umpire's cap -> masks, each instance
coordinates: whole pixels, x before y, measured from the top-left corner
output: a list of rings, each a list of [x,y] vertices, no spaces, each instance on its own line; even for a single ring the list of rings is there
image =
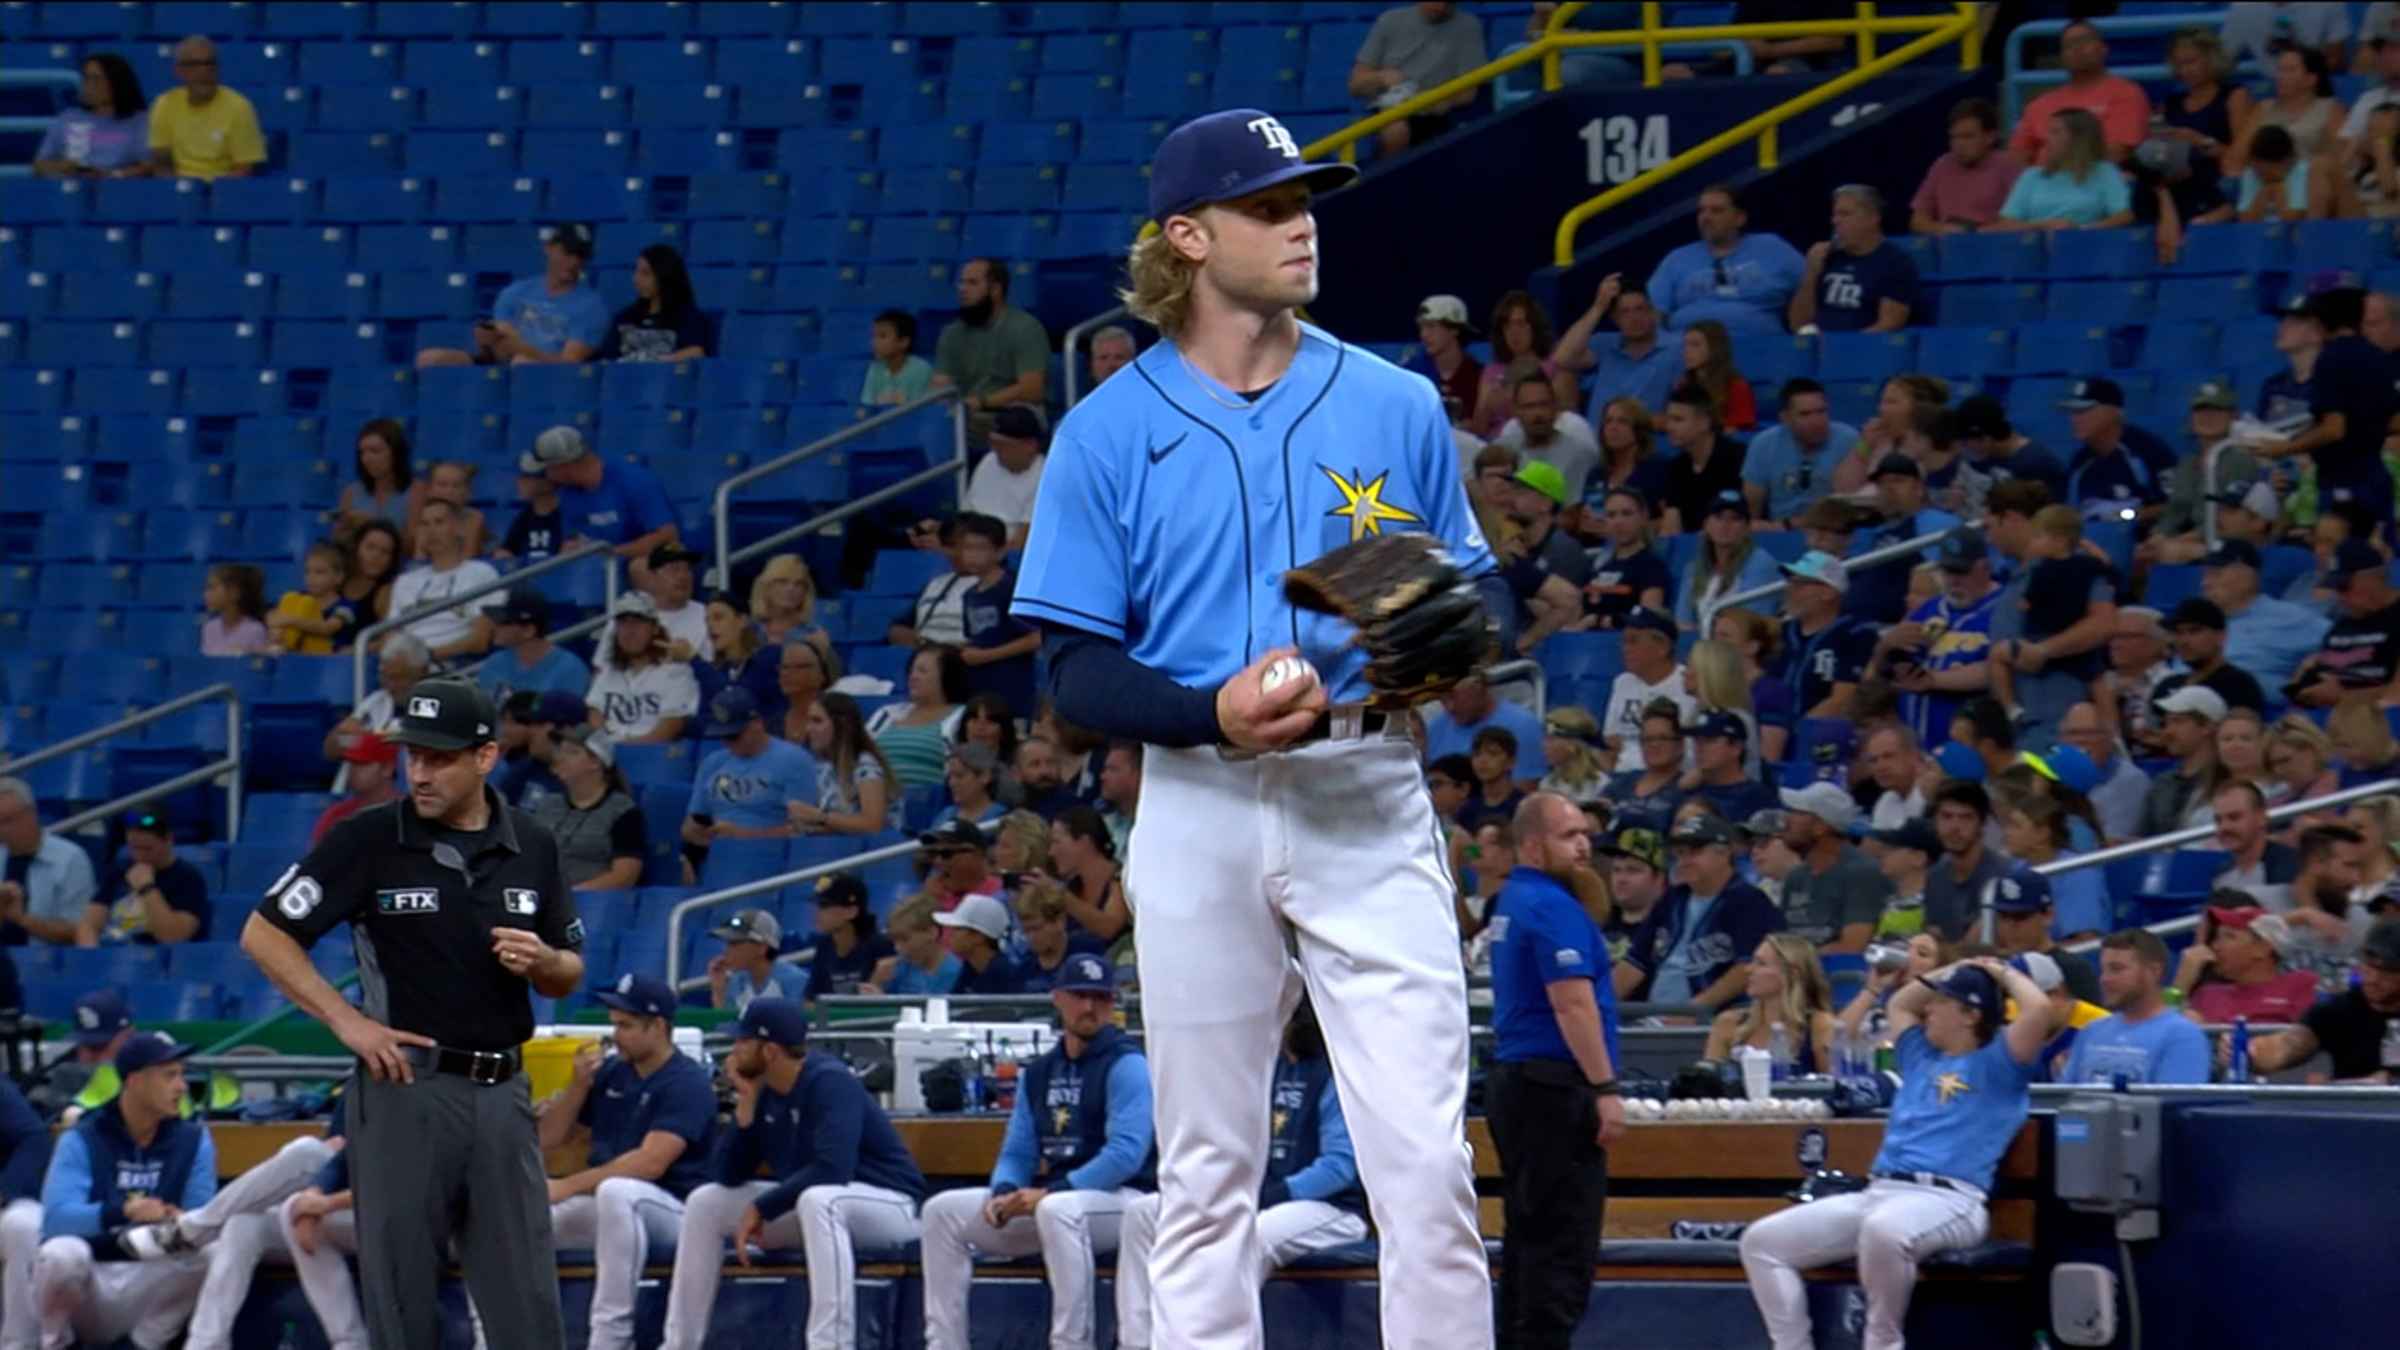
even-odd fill
[[[405,697],[397,727],[384,735],[399,745],[443,751],[466,750],[494,740],[498,716],[490,697],[476,684],[458,677],[437,677],[420,681]]]
[[[753,1000],[740,1018],[734,1033],[736,1039],[754,1039],[789,1048],[801,1047],[806,1043],[808,1032],[808,1016],[799,1003],[785,998],[761,997]]]
[[[1209,203],[1232,200],[1292,180],[1305,180],[1313,190],[1322,192],[1346,185],[1359,176],[1356,166],[1338,163],[1306,163],[1292,134],[1271,114],[1250,107],[1214,112],[1186,122],[1167,135],[1153,158],[1149,202],[1151,219],[1159,223]]]

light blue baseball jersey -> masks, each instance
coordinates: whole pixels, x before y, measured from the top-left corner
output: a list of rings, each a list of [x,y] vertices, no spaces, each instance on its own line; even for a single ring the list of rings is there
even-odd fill
[[[1134,659],[1189,687],[1212,688],[1277,646],[1296,646],[1318,671],[1334,703],[1363,700],[1365,653],[1349,645],[1355,630],[1337,618],[1297,610],[1282,598],[1282,574],[1358,538],[1393,531],[1430,531],[1469,578],[1490,574],[1495,565],[1468,505],[1440,395],[1430,382],[1304,323],[1290,370],[1253,403],[1227,408],[1238,396],[1189,370],[1172,342],[1159,342],[1066,414],[1052,440],[1011,611],[1020,618],[1070,627],[1121,642]]]
[[[1879,1172],[1926,1172],[1965,1182],[1989,1191],[1997,1162],[2028,1116],[2030,1084],[2038,1074],[2038,1064],[2020,1064],[2010,1053],[2003,1035],[1969,1053],[1945,1056],[1933,1047],[1921,1026],[1911,1026],[1894,1047],[1902,1080],[1873,1170]]]

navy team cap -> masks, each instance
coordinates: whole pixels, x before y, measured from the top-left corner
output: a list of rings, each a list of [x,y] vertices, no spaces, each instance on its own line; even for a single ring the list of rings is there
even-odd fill
[[[1273,115],[1251,107],[1218,111],[1186,122],[1167,135],[1153,158],[1149,199],[1150,217],[1160,223],[1209,203],[1231,200],[1292,180],[1306,180],[1311,189],[1322,193],[1348,184],[1359,175],[1356,166],[1337,162],[1312,164],[1305,161],[1291,132]]]

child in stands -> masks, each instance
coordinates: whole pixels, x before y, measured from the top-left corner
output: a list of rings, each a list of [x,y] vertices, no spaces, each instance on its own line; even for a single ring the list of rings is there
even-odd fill
[[[203,603],[209,617],[202,626],[201,654],[214,657],[241,656],[277,650],[277,644],[264,622],[264,578],[261,569],[251,564],[220,564],[210,568],[204,588]]]
[[[328,655],[347,645],[350,632],[357,624],[356,606],[344,596],[342,587],[348,576],[348,559],[343,549],[331,541],[321,541],[308,548],[304,564],[302,590],[284,592],[274,612],[266,617],[266,626],[284,650],[313,655]]]
[[[2020,710],[2015,691],[2016,673],[2032,654],[2026,649],[2069,630],[2082,618],[2088,600],[2109,598],[2113,593],[2113,568],[2084,546],[2081,515],[2071,506],[2055,504],[2041,508],[2032,518],[2027,553],[2031,574],[2026,593],[2022,640],[1998,645],[1992,668],[1993,695],[2014,715]],[[2033,670],[2053,669],[2078,676],[2092,686],[2090,696],[2096,704],[2109,693],[2096,684],[2104,663],[2105,648],[2031,666]]]
[[[464,556],[471,558],[483,556],[491,547],[483,514],[470,505],[471,487],[476,468],[465,461],[446,460],[434,463],[428,474],[424,499],[448,501],[457,509],[459,519],[458,528],[464,539]],[[421,559],[429,557],[417,526],[417,515],[413,512],[409,524],[411,538],[417,540],[417,556]]]

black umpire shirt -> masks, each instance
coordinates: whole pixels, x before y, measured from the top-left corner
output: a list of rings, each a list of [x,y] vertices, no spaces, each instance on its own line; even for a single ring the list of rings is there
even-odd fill
[[[257,912],[307,948],[340,923],[354,923],[365,1012],[397,1029],[424,1034],[444,1046],[479,1051],[515,1050],[534,1034],[529,981],[504,969],[492,951],[492,931],[500,926],[531,930],[556,949],[580,950],[585,935],[551,835],[524,812],[508,806],[487,786],[491,823],[473,835],[426,823],[408,798],[361,811],[340,822],[268,890]]]

